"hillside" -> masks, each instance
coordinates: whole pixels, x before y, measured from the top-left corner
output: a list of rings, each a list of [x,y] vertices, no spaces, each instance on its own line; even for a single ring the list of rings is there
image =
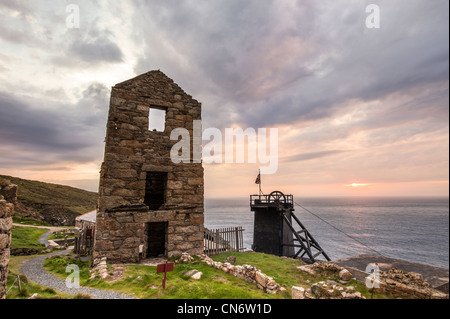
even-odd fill
[[[12,183],[18,185],[18,194],[17,198],[18,202],[15,209],[15,215],[18,217],[30,217],[36,219],[42,220],[52,225],[59,226],[65,226],[74,225],[75,217],[79,215],[95,209],[97,204],[97,193],[83,190],[68,186],[61,185],[29,180],[8,176],[0,175],[0,178],[7,179]]]

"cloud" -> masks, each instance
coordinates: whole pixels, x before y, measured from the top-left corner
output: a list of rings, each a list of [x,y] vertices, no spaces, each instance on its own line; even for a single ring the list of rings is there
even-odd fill
[[[388,1],[379,2],[383,16],[382,29],[368,30],[364,25],[367,14],[364,7],[371,2],[340,1],[300,2],[276,1],[225,1],[203,2],[183,1],[177,10],[173,10],[174,2],[170,1],[150,3],[136,0],[137,8],[133,18],[138,26],[135,38],[146,47],[137,64],[137,71],[143,72],[153,67],[169,70],[168,74],[175,74],[181,87],[185,82],[197,95],[216,95],[217,101],[212,105],[205,105],[205,119],[214,123],[219,111],[221,122],[232,124],[237,113],[242,123],[252,127],[276,126],[301,120],[306,121],[330,117],[338,111],[337,106],[354,99],[372,101],[394,93],[448,80],[448,45],[445,40],[448,36],[448,15],[443,8],[449,3],[416,1],[405,6],[399,6]],[[227,112],[222,112],[225,105]]]
[[[110,38],[111,34],[106,30],[97,30],[94,26],[86,36],[74,39],[68,50],[81,60],[90,64],[95,64],[100,62],[113,63],[118,63],[123,61],[123,54],[117,43],[113,42]]]
[[[3,0],[0,4],[0,6],[10,9],[15,10],[21,12],[29,13],[31,12],[31,8],[29,7],[29,3],[28,1],[12,0]]]
[[[102,145],[106,121],[107,99],[109,92],[106,87],[98,83],[93,83],[83,91],[83,95],[77,103],[73,104],[42,99],[34,100],[24,97],[18,97],[8,93],[0,92],[0,142],[3,153],[0,163],[2,167],[9,165],[18,166],[55,164],[59,161],[86,162],[98,159],[102,151]]]
[[[312,1],[270,0],[177,0],[155,1],[136,0],[118,3],[78,0],[81,15],[80,29],[67,29],[65,25],[67,3],[50,1],[30,2],[6,0],[2,2],[0,37],[2,48],[0,55],[0,82],[4,91],[0,95],[0,148],[5,151],[0,159],[0,167],[24,166],[43,170],[44,166],[71,167],[66,161],[83,162],[101,159],[109,93],[109,86],[153,69],[160,69],[203,105],[203,126],[222,128],[239,126],[243,128],[278,127],[280,131],[279,149],[284,158],[277,177],[286,172],[287,181],[312,180],[318,184],[328,181],[340,183],[347,178],[358,180],[403,180],[407,177],[416,180],[448,180],[448,155],[440,145],[448,141],[448,54],[448,0],[376,1],[381,9],[381,29],[365,28],[366,6],[374,1],[334,0]],[[302,172],[292,173],[302,167]]]
[[[348,152],[347,150],[330,150],[326,151],[314,152],[307,153],[303,153],[290,156],[286,157],[281,160],[283,162],[292,162],[305,161],[309,160],[314,159],[330,156],[341,153]]]

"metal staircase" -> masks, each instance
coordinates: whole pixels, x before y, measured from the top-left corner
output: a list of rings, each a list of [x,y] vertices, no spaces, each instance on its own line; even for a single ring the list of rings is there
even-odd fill
[[[294,227],[284,211],[282,214],[284,220],[293,234],[293,238],[291,242],[285,242],[281,244],[284,246],[296,247],[293,249],[299,249],[294,255],[289,257],[295,258],[299,258],[305,260],[304,256],[307,255],[310,263],[315,262],[316,258],[321,255],[326,258],[327,262],[331,260],[325,252],[314,238],[296,216],[291,212],[291,216],[300,228],[297,232]]]

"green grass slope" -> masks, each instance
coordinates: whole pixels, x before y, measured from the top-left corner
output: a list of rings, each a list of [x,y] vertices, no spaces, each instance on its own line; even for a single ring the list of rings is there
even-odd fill
[[[96,209],[97,199],[97,193],[83,190],[68,186],[29,180],[8,176],[0,175],[0,178],[7,179],[12,183],[18,185],[18,202],[27,208],[43,216],[46,222],[52,225],[74,225],[74,220],[76,216],[90,211]],[[16,207],[16,213],[17,217],[21,217],[21,210]]]

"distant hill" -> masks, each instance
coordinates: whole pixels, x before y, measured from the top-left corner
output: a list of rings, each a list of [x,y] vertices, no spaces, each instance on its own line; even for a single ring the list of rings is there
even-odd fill
[[[83,190],[68,186],[61,185],[29,180],[4,175],[0,175],[0,178],[7,179],[12,183],[18,185],[18,190],[17,203],[15,209],[15,216],[28,217],[42,220],[52,225],[59,226],[65,226],[74,225],[76,216],[94,210],[97,204],[97,193]]]

